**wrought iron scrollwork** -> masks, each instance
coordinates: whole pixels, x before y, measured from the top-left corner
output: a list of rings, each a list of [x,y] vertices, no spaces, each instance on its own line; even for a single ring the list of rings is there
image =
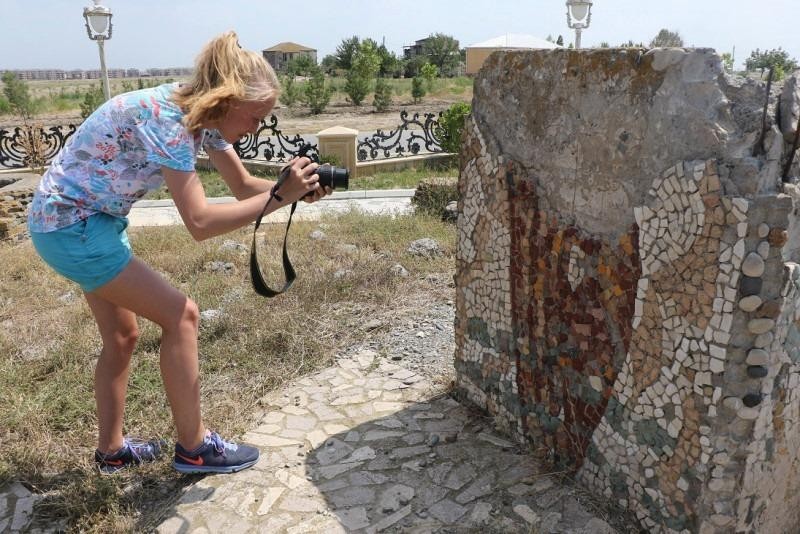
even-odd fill
[[[400,116],[402,124],[387,134],[380,130],[358,143],[357,152],[358,161],[364,161],[368,159],[378,159],[382,152],[383,158],[400,157],[419,154],[423,149],[430,153],[439,153],[444,152],[441,142],[439,120],[444,112],[434,113],[425,113],[423,122],[419,113],[415,113],[411,119],[408,118],[408,111],[402,110]]]
[[[284,162],[296,156],[304,145],[310,145],[305,155],[315,161],[319,161],[318,145],[307,143],[301,135],[297,134],[291,138],[283,134],[278,127],[278,118],[273,114],[268,122],[264,119],[255,134],[249,134],[234,144],[234,148],[241,159],[263,159],[269,161]]]
[[[12,130],[0,129],[0,168],[21,168],[43,166],[50,162],[66,143],[69,138],[77,130],[77,126],[69,124],[46,128],[38,127],[16,127]]]

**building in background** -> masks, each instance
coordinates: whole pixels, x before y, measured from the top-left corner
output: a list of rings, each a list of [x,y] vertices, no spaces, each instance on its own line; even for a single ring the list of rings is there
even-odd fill
[[[490,54],[496,51],[505,50],[534,49],[553,49],[562,47],[553,42],[530,35],[524,34],[506,34],[478,43],[466,47],[466,75],[472,75],[476,74]]]
[[[292,42],[283,42],[266,49],[262,50],[262,55],[277,72],[285,72],[289,62],[302,56],[308,56],[317,64],[317,50]]]
[[[68,70],[54,69],[23,69],[19,70],[9,70],[13,73],[21,80],[49,80],[100,79],[102,72],[98,69],[84,70],[80,69]],[[189,77],[192,73],[194,68],[180,67],[175,67],[171,68],[155,68],[142,70],[138,69],[108,69],[108,78],[168,77]],[[0,69],[0,74],[7,71]]]

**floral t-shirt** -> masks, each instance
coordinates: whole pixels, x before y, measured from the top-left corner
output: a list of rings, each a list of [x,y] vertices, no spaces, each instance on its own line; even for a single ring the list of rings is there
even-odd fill
[[[193,171],[197,154],[201,146],[215,150],[227,150],[232,146],[222,139],[216,130],[203,130],[194,136],[182,123],[183,112],[170,98],[178,84],[166,84],[160,86],[122,94],[107,101],[83,122],[54,160],[40,182],[29,210],[28,221],[30,230],[36,232],[50,232],[70,225],[99,212],[120,217],[126,217],[134,202],[162,184],[161,166],[181,171]]]

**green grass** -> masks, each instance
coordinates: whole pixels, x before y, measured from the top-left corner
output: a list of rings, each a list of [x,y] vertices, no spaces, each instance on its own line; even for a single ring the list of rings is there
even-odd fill
[[[220,245],[229,238],[248,245],[253,227],[199,243],[194,242],[183,227],[131,229],[130,236],[135,253],[197,302],[201,310],[223,309],[223,319],[201,326],[199,345],[204,416],[207,426],[231,437],[242,434],[254,424],[262,397],[294,378],[330,365],[338,351],[375,335],[362,327],[370,318],[384,318],[387,325],[414,314],[422,302],[452,299],[452,289],[431,279],[447,279],[454,269],[455,227],[425,216],[381,217],[353,212],[315,222],[294,222],[290,232],[289,251],[299,277],[289,293],[267,301],[254,293],[250,285],[247,253],[220,251]],[[97,432],[93,396],[93,368],[102,345],[89,309],[76,286],[56,275],[39,260],[30,243],[0,246],[4,277],[0,292],[0,485],[16,479],[35,492],[46,495],[33,511],[36,520],[51,527],[61,521],[69,531],[123,532],[152,530],[159,505],[171,499],[191,478],[178,476],[164,461],[112,477],[98,477],[91,462]],[[172,422],[161,383],[158,350],[161,330],[149,321],[139,319],[141,335],[132,363],[125,432],[135,435],[174,438]],[[263,226],[266,238],[259,238],[259,254],[266,279],[275,286],[281,277],[280,249],[282,232]],[[411,256],[405,251],[410,242],[423,236],[437,239],[446,255],[432,260]],[[223,275],[206,270],[205,265],[214,259],[234,263],[235,274]],[[412,275],[404,279],[391,274],[392,265],[402,263]],[[318,227],[328,235],[324,241],[312,241],[307,235]],[[345,278],[333,277],[342,268],[353,272]],[[345,251],[341,244],[356,244],[356,253]]]
[[[412,189],[417,187],[421,180],[432,177],[458,177],[458,171],[456,167],[446,165],[444,166],[426,166],[416,169],[408,169],[397,171],[380,171],[364,176],[360,176],[351,180],[350,187],[351,191],[370,189]],[[231,196],[231,192],[217,171],[200,169],[198,175],[203,185],[207,197],[210,198]],[[146,198],[150,200],[171,198],[168,191],[164,186],[150,193]]]

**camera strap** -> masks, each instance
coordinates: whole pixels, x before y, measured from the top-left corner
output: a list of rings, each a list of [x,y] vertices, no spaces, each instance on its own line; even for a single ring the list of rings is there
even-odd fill
[[[296,273],[288,257],[287,244],[288,233],[297,204],[297,201],[292,204],[285,232],[283,243],[282,257],[285,280],[283,288],[279,290],[274,290],[267,285],[263,278],[257,257],[256,233],[266,212],[267,208],[272,200],[277,197],[276,192],[282,180],[279,180],[274,186],[266,203],[261,213],[256,220],[253,235],[250,258],[250,267],[251,281],[254,289],[258,294],[268,298],[272,298],[285,292],[291,287],[296,277]]]

